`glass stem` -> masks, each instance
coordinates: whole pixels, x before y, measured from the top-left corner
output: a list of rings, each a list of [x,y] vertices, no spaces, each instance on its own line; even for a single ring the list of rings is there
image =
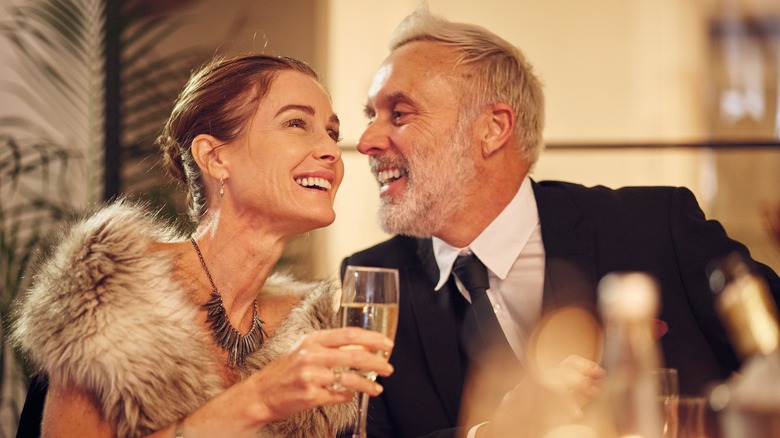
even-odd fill
[[[360,393],[359,396],[358,415],[357,424],[353,433],[352,438],[366,438],[367,409],[368,409],[369,396],[365,393]]]

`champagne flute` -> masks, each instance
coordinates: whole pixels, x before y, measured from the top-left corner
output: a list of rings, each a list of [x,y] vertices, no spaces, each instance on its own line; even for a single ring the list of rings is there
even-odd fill
[[[397,326],[398,314],[399,288],[398,270],[385,268],[356,266],[350,266],[346,268],[343,284],[340,313],[343,327],[352,326],[359,327],[380,332],[390,339],[394,339]],[[366,431],[367,411],[369,396],[364,393],[359,393],[359,399],[357,424],[353,433],[353,438],[366,438]],[[355,370],[373,382],[376,378],[376,372],[363,372]],[[380,350],[377,355],[385,355]]]
[[[680,397],[678,405],[679,409],[678,433],[676,438],[707,438],[706,419],[706,413],[707,399],[703,397]]]
[[[678,373],[677,369],[671,368],[658,368],[653,373],[657,380],[658,388],[658,394],[660,401],[663,423],[663,438],[676,438],[678,427],[678,410],[679,392]]]

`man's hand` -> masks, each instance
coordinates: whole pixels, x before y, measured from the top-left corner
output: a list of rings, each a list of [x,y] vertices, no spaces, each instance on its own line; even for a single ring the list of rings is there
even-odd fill
[[[543,372],[536,376],[526,373],[515,388],[507,393],[493,415],[489,423],[479,428],[476,436],[480,438],[492,438],[515,436],[521,431],[524,437],[540,437],[552,429],[574,422],[582,417],[582,408],[598,394],[600,383],[605,371],[596,363],[576,355],[571,355],[554,368]]]

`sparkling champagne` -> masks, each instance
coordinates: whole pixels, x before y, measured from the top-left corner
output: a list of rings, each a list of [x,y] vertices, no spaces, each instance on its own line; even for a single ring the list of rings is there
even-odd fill
[[[350,302],[352,303],[341,303],[341,309],[342,327],[346,327],[350,326],[359,327],[374,331],[380,332],[390,339],[394,339],[397,327],[398,315],[398,304],[373,303],[371,304]],[[373,381],[376,377],[376,373],[371,372],[367,373],[362,372],[360,373]],[[377,355],[384,356],[385,352],[377,351]],[[344,348],[362,348],[349,346]]]

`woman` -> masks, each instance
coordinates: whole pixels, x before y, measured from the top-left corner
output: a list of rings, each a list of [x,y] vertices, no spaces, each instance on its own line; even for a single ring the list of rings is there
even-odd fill
[[[37,275],[34,286],[19,304],[13,339],[51,381],[41,427],[43,436],[153,436],[157,437],[260,436],[331,436],[353,424],[355,391],[377,395],[382,387],[354,373],[333,371],[348,368],[371,370],[387,376],[393,369],[376,351],[390,352],[392,341],[376,333],[358,329],[326,329],[335,325],[333,291],[325,284],[305,284],[271,273],[290,237],[330,224],[334,220],[333,199],[344,174],[339,147],[339,121],[315,72],[297,60],[258,55],[216,60],[194,74],[182,92],[159,140],[169,170],[186,184],[196,230],[190,238],[179,237],[140,208],[120,200],[73,227]],[[339,349],[347,345],[360,345],[364,349]]]

